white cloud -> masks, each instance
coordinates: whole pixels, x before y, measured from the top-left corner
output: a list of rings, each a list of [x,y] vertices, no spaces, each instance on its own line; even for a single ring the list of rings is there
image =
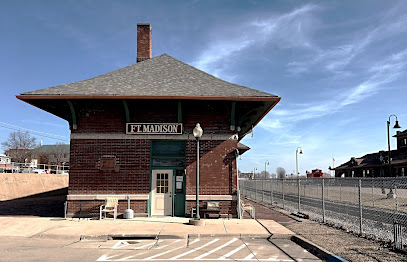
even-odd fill
[[[299,74],[313,70],[317,67],[325,69],[326,71],[340,74],[344,74],[344,70],[359,56],[364,53],[368,52],[368,48],[377,43],[383,40],[387,40],[396,35],[406,33],[403,25],[407,23],[407,15],[401,14],[403,15],[397,14],[397,9],[395,8],[378,20],[371,23],[377,25],[372,28],[364,28],[358,31],[349,33],[348,37],[342,36],[343,39],[352,39],[349,41],[340,43],[336,46],[326,48],[314,46],[312,49],[309,49],[310,53],[304,56],[302,60],[292,61],[288,62],[286,66],[289,73],[294,74]]]
[[[215,75],[218,76],[222,73],[226,65],[224,61],[231,56],[239,54],[243,51],[255,46],[260,46],[271,43],[272,45],[276,45],[282,48],[298,47],[301,48],[309,48],[311,45],[308,35],[308,31],[311,30],[313,21],[311,14],[318,7],[314,5],[306,5],[288,13],[279,15],[274,15],[270,18],[265,19],[260,18],[250,21],[244,21],[233,29],[228,28],[228,33],[223,35],[220,39],[210,44],[192,64],[196,67]]]

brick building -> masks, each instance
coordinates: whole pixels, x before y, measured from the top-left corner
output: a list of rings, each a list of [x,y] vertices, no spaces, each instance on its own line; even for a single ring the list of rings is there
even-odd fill
[[[281,98],[274,95],[224,81],[184,63],[166,54],[152,58],[151,37],[151,28],[149,24],[138,24],[137,37],[137,63],[90,79],[20,94],[18,98],[68,121],[71,129],[70,148],[70,175],[68,195],[68,216],[77,213],[80,206],[83,213],[96,214],[106,196],[116,196],[120,198],[119,213],[127,208],[126,196],[130,194],[131,206],[136,214],[185,216],[190,213],[191,207],[195,206],[197,142],[191,131],[199,122],[204,132],[200,142],[200,206],[204,206],[207,201],[219,201],[222,213],[237,215],[237,169],[238,143],[278,102]]]
[[[367,154],[359,158],[352,157],[350,160],[335,168],[335,177],[387,177],[406,176],[407,168],[407,129],[401,132],[399,130],[394,136],[397,140],[397,149],[391,151],[391,173],[390,175],[388,156],[388,151],[381,151]]]

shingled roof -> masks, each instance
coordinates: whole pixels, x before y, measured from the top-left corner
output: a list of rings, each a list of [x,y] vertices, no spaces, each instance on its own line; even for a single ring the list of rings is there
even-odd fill
[[[275,99],[277,96],[271,94],[228,82],[215,77],[194,67],[184,63],[166,54],[158,56],[90,79],[23,93],[20,95],[28,100],[32,96],[42,96],[45,100],[47,96],[54,98],[58,96],[64,97],[69,96],[72,98],[79,97],[92,97],[97,98],[98,96],[139,97],[206,97],[210,98],[221,97],[230,97],[235,98],[239,97],[260,98],[259,100]]]

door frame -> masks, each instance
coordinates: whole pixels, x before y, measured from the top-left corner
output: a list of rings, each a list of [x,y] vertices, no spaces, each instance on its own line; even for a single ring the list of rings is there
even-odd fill
[[[164,216],[173,216],[174,212],[174,205],[173,201],[174,195],[174,187],[173,183],[174,177],[174,170],[171,168],[157,168],[151,170],[151,180],[150,178],[151,186],[150,194],[151,196],[151,202],[150,200],[151,206],[151,216],[157,215],[160,216],[163,214],[154,214],[155,208],[155,199],[156,193],[154,193],[155,189],[156,189],[154,186],[157,180],[155,175],[159,172],[163,172],[163,173],[167,172],[169,173],[168,182],[169,198],[170,198],[171,206],[170,211],[171,209],[171,214],[165,215],[165,206],[164,209]],[[164,195],[164,197],[164,207],[166,200]]]

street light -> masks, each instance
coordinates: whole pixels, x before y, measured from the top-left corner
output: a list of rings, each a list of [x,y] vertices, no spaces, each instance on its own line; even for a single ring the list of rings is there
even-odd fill
[[[255,172],[257,169],[258,168],[254,168],[253,171],[253,175],[252,179],[256,178],[255,177]]]
[[[267,174],[266,170],[266,166],[269,165],[269,161],[266,161],[265,164],[265,170],[264,177],[265,179]]]
[[[389,120],[387,122],[387,129],[388,147],[388,154],[389,170],[389,174],[390,178],[392,175],[391,162],[391,158],[390,141],[390,133],[389,135],[390,123],[391,118],[393,115],[396,119],[395,124],[393,128],[397,129],[401,128],[401,127],[398,122],[397,116],[393,114],[389,116]],[[392,188],[390,188],[390,191],[388,195],[387,196],[388,198],[392,198],[395,197],[393,193]]]
[[[203,129],[201,128],[199,123],[197,123],[195,128],[193,130],[193,134],[196,139],[197,143],[197,156],[196,179],[196,215],[195,219],[198,220],[200,220],[199,207],[199,140],[202,136],[203,132]]]
[[[298,153],[301,154],[303,154],[301,146],[300,148],[299,146],[296,150],[296,172],[297,178],[298,194],[298,214],[300,211],[300,180],[298,170]],[[300,151],[297,150],[300,149]]]

